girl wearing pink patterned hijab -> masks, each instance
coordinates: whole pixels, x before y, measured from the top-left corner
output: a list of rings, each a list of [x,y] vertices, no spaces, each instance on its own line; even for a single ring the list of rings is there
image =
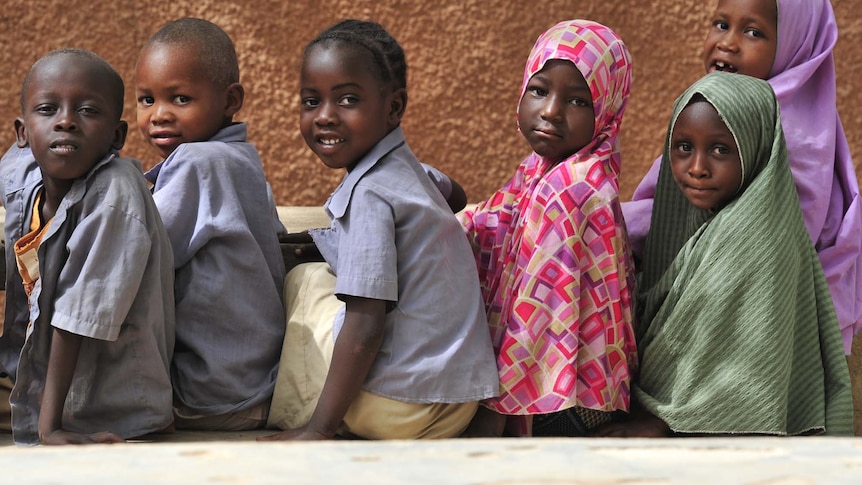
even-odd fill
[[[832,52],[838,36],[834,13],[829,0],[719,0],[704,48],[704,61],[707,71],[724,70],[766,79],[772,86],[778,99],[788,148],[790,166],[799,196],[807,229],[823,266],[840,325],[846,354],[850,352],[853,335],[862,328],[862,218],[862,204],[852,159],[836,106],[836,78]],[[649,228],[660,158],[635,190],[632,202],[624,203],[623,207],[635,252],[639,254]],[[771,45],[771,55],[764,55],[762,49]]]
[[[607,420],[613,410],[628,410],[631,372],[637,361],[632,327],[634,271],[618,196],[618,182],[620,169],[619,132],[630,89],[632,67],[629,52],[620,38],[605,26],[584,19],[558,23],[538,38],[527,62],[518,110],[519,130],[534,150],[519,166],[511,180],[478,207],[459,216],[474,250],[501,381],[501,397],[487,400],[467,434],[500,435],[509,415],[512,432],[529,435],[532,416],[537,414],[535,434],[578,435]]]

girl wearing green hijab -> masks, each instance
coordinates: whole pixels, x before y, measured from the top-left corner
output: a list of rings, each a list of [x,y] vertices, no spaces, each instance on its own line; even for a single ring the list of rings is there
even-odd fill
[[[850,380],[835,312],[823,271],[804,225],[797,193],[791,176],[777,102],[769,83],[752,77],[715,72],[700,79],[676,100],[668,132],[638,287],[640,373],[631,391],[639,407],[630,421],[610,425],[596,434],[610,436],[657,436],[675,434],[851,435],[853,431]]]

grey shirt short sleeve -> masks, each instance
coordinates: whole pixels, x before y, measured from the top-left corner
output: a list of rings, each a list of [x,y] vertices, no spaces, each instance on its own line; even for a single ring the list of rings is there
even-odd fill
[[[400,129],[396,128],[355,165],[324,206],[332,221],[330,229],[312,232],[315,242],[336,274],[336,295],[349,295],[388,301],[383,342],[363,387],[368,391],[392,399],[417,403],[474,401],[496,396],[499,391],[499,380],[472,252],[461,227],[442,195],[408,147]],[[336,336],[342,324],[343,314],[338,314],[333,326]]]
[[[38,443],[37,425],[49,358],[53,328],[59,328],[84,336],[64,410],[63,427],[73,432],[88,433],[108,430],[128,439],[164,428],[172,421],[172,395],[169,367],[174,348],[173,261],[169,242],[137,161],[119,158],[113,153],[100,162],[84,177],[76,180],[60,204],[38,249],[40,277],[32,293],[30,314],[8,311],[26,306],[26,298],[14,265],[7,272],[7,283],[13,291],[7,291],[7,318],[5,323],[14,337],[32,321],[32,330],[20,346],[14,387],[11,393],[13,436],[17,443]],[[29,230],[35,194],[42,188],[41,177],[33,177],[26,155],[10,169],[4,200],[7,212],[6,236],[9,246]],[[4,352],[15,342],[3,336],[0,346]]]

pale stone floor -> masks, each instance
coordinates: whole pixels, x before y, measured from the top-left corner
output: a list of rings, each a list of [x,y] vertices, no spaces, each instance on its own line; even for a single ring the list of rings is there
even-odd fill
[[[58,483],[187,484],[272,484],[337,483],[411,484],[415,483],[525,485],[745,483],[750,484],[862,484],[862,438],[717,438],[636,440],[604,439],[469,439],[428,441],[342,441],[307,443],[256,443],[253,437],[270,432],[216,433],[183,433],[166,438],[164,442],[72,447],[14,447],[8,438],[0,443],[0,484]]]

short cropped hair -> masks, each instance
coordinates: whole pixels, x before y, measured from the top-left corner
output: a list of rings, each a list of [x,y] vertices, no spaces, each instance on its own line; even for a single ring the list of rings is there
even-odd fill
[[[83,64],[88,63],[90,68],[98,71],[102,74],[112,93],[115,112],[118,120],[122,117],[124,102],[124,83],[122,78],[119,74],[106,60],[94,53],[88,50],[72,48],[65,48],[52,51],[45,55],[35,62],[26,75],[22,84],[20,99],[21,109],[23,115],[25,108],[25,96],[30,83],[32,74],[39,65],[46,61],[56,57],[66,56],[74,57]]]
[[[235,46],[226,32],[219,26],[209,21],[197,18],[182,18],[166,24],[150,37],[144,47],[156,44],[196,47],[199,51],[200,62],[207,75],[217,85],[223,87],[239,82],[239,70]]]

